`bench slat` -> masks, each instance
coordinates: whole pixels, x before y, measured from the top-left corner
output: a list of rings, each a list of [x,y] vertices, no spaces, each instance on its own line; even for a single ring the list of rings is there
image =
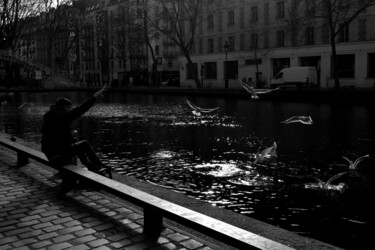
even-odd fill
[[[50,164],[46,156],[41,152],[23,145],[16,142],[14,142],[9,139],[7,139],[4,135],[0,135],[0,145],[4,146],[17,152],[18,154],[19,152],[22,158],[26,155],[31,158],[40,162],[47,165],[51,165]],[[21,160],[22,161],[25,159]]]
[[[255,249],[282,250],[293,249],[287,246],[242,229],[232,225],[197,212],[162,199],[121,183],[102,176],[75,165],[70,165],[63,168],[67,171],[80,179],[89,180],[96,184],[101,188],[109,192],[143,207],[152,207],[161,212],[163,216],[179,223],[190,227],[228,243],[231,242],[231,244],[237,247],[250,249],[251,245]]]

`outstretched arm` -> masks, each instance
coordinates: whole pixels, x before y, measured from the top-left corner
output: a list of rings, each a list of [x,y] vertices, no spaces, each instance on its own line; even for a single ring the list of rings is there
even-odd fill
[[[72,121],[76,119],[82,115],[90,109],[94,104],[99,96],[101,96],[104,91],[107,90],[108,86],[106,83],[100,90],[94,93],[94,95],[79,106],[69,111],[67,115],[69,120]]]
[[[108,85],[106,84],[104,84],[102,88],[98,91],[96,93],[95,92],[93,96],[96,98],[100,97],[103,93],[105,91],[108,89]]]

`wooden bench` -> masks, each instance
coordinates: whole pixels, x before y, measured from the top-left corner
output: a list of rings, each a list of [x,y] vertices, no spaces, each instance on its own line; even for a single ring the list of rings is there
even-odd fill
[[[254,249],[281,250],[294,249],[287,246],[232,225],[162,199],[124,184],[95,173],[76,165],[69,165],[63,168],[63,176],[67,176],[63,180],[63,185],[68,179],[69,183],[73,180],[81,180],[87,183],[135,204],[143,208],[144,216],[144,234],[151,237],[158,237],[163,229],[163,217],[167,218],[175,222],[193,229],[222,242],[240,249]],[[44,164],[49,165],[47,159],[43,153],[20,144],[0,135],[0,145],[4,146],[17,152],[17,165],[29,163],[28,158],[31,158]]]
[[[10,149],[16,152],[17,154],[17,166],[21,166],[25,165],[29,163],[29,158],[33,159],[46,165],[51,166],[47,158],[43,153],[39,151],[21,144],[17,142],[17,138],[14,137],[3,133],[0,133],[0,145],[1,145]]]

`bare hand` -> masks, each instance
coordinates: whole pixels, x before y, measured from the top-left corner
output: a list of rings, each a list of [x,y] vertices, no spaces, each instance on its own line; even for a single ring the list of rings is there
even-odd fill
[[[103,92],[108,89],[108,85],[106,84],[104,84],[102,88],[94,94],[94,98],[95,96],[96,98],[102,95]]]

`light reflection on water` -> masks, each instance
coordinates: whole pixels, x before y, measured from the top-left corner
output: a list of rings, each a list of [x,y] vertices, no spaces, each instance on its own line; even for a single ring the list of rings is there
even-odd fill
[[[326,180],[339,172],[346,171],[348,166],[342,156],[353,158],[366,154],[374,158],[375,140],[375,111],[369,107],[320,104],[310,104],[255,101],[247,99],[188,97],[201,107],[221,107],[216,113],[199,117],[192,115],[184,96],[173,96],[129,94],[118,94],[112,93],[75,123],[80,136],[89,140],[103,161],[118,173],[134,177],[210,203],[215,206],[253,217],[298,233],[346,247],[357,244],[373,218],[373,205],[369,205],[374,193],[373,159],[366,160],[361,163],[363,171],[355,177],[345,177],[332,184],[347,183],[349,190],[343,193],[319,185],[315,178]],[[56,98],[62,95],[69,97],[76,103],[90,96],[86,93],[68,93],[24,94],[6,97],[7,103],[2,105],[2,120],[6,131],[31,141],[40,142],[41,117]],[[270,146],[274,141],[278,142],[277,158],[252,165],[258,149]],[[284,125],[279,122],[295,115],[311,115],[315,125],[308,126],[297,124]],[[26,102],[30,102],[21,109],[15,108]],[[329,232],[336,232],[337,238]]]

